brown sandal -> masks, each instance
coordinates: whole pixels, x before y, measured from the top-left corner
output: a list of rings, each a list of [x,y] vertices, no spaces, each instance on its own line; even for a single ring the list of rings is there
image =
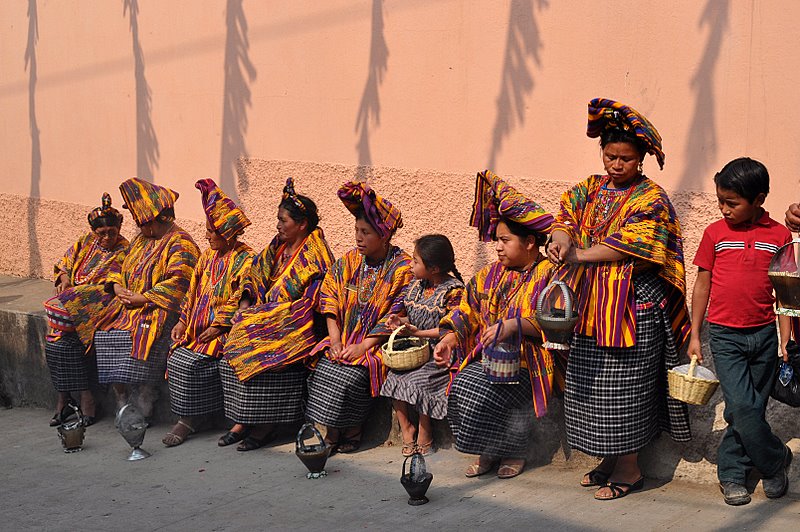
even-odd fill
[[[183,443],[189,435],[193,434],[196,431],[189,424],[179,419],[176,424],[184,427],[188,430],[185,435],[181,435],[171,431],[166,434],[162,440],[163,444],[168,447],[174,447],[179,445]]]
[[[434,453],[433,444],[432,440],[427,443],[418,443],[415,448],[415,452],[423,455],[424,456],[428,456]]]
[[[487,462],[481,463],[480,457],[477,461],[469,465],[465,472],[465,477],[470,478],[477,477],[487,473],[493,468],[494,462],[490,460]]]
[[[416,448],[416,444],[413,441],[409,443],[403,442],[401,450],[402,457],[408,457],[412,456],[415,452]]]
[[[501,463],[498,469],[497,477],[501,479],[506,479],[513,478],[519,475],[523,470],[525,466],[525,462],[523,459],[523,463],[517,464]]]

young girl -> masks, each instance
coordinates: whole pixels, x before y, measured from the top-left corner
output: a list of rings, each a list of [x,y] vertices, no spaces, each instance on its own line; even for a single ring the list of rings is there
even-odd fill
[[[424,235],[415,241],[412,269],[415,278],[409,286],[404,302],[407,317],[400,317],[395,314],[390,315],[387,324],[393,330],[404,324],[404,333],[429,340],[432,353],[439,336],[438,324],[441,318],[459,306],[464,288],[461,276],[454,265],[454,250],[447,237],[439,234]],[[439,368],[432,359],[417,370],[398,372],[391,369],[381,391],[381,395],[392,398],[403,439],[402,454],[408,457],[416,451],[426,455],[432,452],[433,436],[431,428],[431,419],[445,419],[447,412],[446,389],[450,381],[448,368]],[[419,432],[409,419],[409,407],[415,407],[419,415]]]

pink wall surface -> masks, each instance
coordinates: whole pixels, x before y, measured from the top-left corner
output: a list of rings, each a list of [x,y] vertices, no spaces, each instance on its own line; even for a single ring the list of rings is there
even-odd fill
[[[662,133],[667,160],[664,172],[650,158],[644,169],[670,192],[685,229],[687,262],[691,262],[704,226],[718,217],[712,177],[729,159],[746,155],[762,160],[772,172],[772,191],[766,205],[777,220],[798,195],[800,109],[788,98],[800,83],[800,42],[796,30],[800,3],[777,1],[676,0],[671,2],[516,0],[318,0],[189,0],[155,1],[10,0],[0,3],[1,121],[0,272],[26,276],[49,276],[52,263],[87,227],[84,216],[108,190],[119,204],[118,182],[132,176],[151,178],[182,193],[176,209],[182,224],[201,240],[203,217],[194,181],[210,176],[243,202],[254,222],[246,240],[259,249],[271,238],[282,183],[289,174],[321,207],[324,227],[337,256],[352,246],[352,220],[334,196],[344,179],[364,177],[402,209],[407,224],[396,239],[407,250],[418,235],[439,230],[455,240],[459,268],[467,275],[493,256],[491,248],[479,244],[467,224],[476,171],[489,167],[549,208],[556,208],[560,192],[589,174],[603,171],[597,142],[585,136],[587,101],[596,95],[621,100],[646,114]],[[127,219],[126,235],[136,231]]]

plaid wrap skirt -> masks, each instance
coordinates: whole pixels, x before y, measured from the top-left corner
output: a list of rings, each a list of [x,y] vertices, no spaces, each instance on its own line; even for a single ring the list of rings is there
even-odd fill
[[[451,430],[455,438],[455,446],[458,451],[470,454],[485,455],[496,458],[509,457],[526,457],[535,416],[533,407],[530,377],[527,370],[520,371],[519,384],[492,384],[487,379],[480,361],[471,363],[456,376],[450,391],[448,403],[448,419]]]
[[[219,373],[221,377],[224,401],[225,416],[236,423],[245,424],[293,423],[304,420],[304,392],[308,372],[303,363],[291,364],[281,371],[263,371],[244,382],[240,381],[228,362],[223,359],[219,361]]]
[[[619,456],[639,452],[662,430],[668,431],[677,442],[689,441],[691,437],[687,405],[667,396],[667,370],[679,364],[678,351],[668,319],[660,304],[667,297],[662,282],[652,273],[633,278],[637,304],[636,317],[636,345],[629,348],[612,348],[598,347],[595,338],[576,334],[572,342],[566,374],[565,413],[567,440],[571,447],[592,456]]]
[[[196,416],[212,414],[223,410],[223,392],[218,367],[219,360],[203,354],[197,353],[183,347],[177,347],[167,361],[168,382],[170,394],[171,411],[178,416]]]
[[[307,418],[313,421],[329,427],[340,429],[351,427],[361,426],[366,419],[372,402],[368,370],[364,367],[336,364],[323,355],[308,380],[309,395],[307,407]]]
[[[170,332],[175,321],[170,324],[168,319],[168,324],[161,335],[151,347],[147,360],[140,360],[130,357],[133,345],[130,332],[126,330],[113,329],[109,331],[97,331],[94,338],[97,360],[98,375],[100,384],[122,383],[127,384],[150,384],[163,382],[165,374],[167,357],[171,346]]]
[[[76,392],[90,389],[90,384],[96,383],[97,377],[96,357],[92,354],[86,354],[86,348],[75,333],[64,333],[58,340],[45,342],[45,356],[54,388],[59,392]]]
[[[445,368],[440,368],[432,360],[417,369],[401,372],[390,370],[381,389],[381,395],[387,397],[406,402],[415,408],[420,414],[424,414],[436,419],[445,419],[447,415],[447,397],[446,390],[449,383],[449,371]]]

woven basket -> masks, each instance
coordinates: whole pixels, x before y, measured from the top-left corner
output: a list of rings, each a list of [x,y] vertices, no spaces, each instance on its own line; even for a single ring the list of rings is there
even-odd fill
[[[391,334],[387,343],[382,346],[383,360],[384,365],[391,369],[398,371],[406,371],[418,368],[426,363],[430,358],[430,349],[429,342],[425,339],[413,337],[405,337],[395,343],[395,338],[398,333],[404,326],[395,329]]]
[[[699,377],[695,375],[697,364],[697,357],[692,357],[691,363],[688,365],[679,366],[668,371],[669,395],[675,399],[693,405],[705,405],[717,389],[719,382],[710,370],[706,370],[708,376],[714,378],[709,378]],[[685,373],[680,370],[685,370]]]

